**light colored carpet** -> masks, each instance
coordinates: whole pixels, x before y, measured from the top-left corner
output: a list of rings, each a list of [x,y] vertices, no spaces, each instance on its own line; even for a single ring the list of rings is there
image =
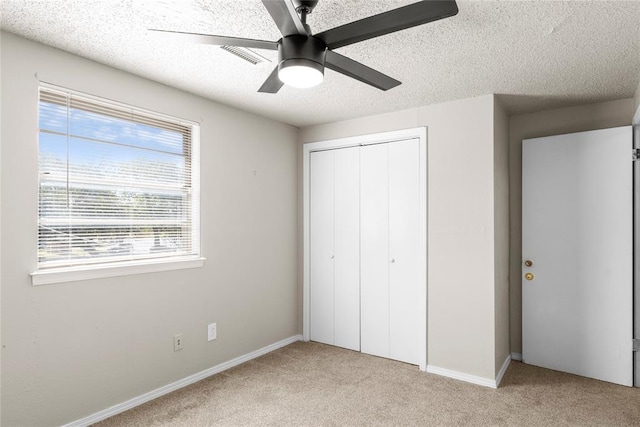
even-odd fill
[[[248,426],[259,425],[282,426],[385,425],[453,426],[468,425],[550,426],[565,425],[588,426],[640,426],[640,389],[624,387],[518,363],[512,362],[498,391],[418,371],[418,367],[316,343],[297,342],[99,423],[100,427],[115,426]]]

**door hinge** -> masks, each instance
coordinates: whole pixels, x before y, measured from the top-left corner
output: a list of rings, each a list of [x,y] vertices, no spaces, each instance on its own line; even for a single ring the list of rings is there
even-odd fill
[[[640,339],[633,339],[632,342],[632,347],[633,351],[635,351],[639,352],[640,350]]]
[[[640,148],[636,148],[632,149],[632,161],[636,161],[640,160]]]

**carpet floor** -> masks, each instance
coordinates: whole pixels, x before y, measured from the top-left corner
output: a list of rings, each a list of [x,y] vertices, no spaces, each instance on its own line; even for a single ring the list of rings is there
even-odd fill
[[[348,425],[449,426],[556,426],[561,425],[584,426],[640,426],[640,389],[625,387],[519,363],[512,362],[497,390],[422,372],[415,366],[316,343],[297,342],[96,424],[101,427],[116,426],[327,426]]]

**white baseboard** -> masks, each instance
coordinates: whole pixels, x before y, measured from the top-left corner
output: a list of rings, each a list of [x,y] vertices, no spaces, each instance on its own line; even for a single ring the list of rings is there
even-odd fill
[[[495,381],[496,383],[496,388],[499,387],[504,375],[506,372],[510,364],[511,360],[511,356],[512,355],[508,354],[503,363],[498,373]]]
[[[431,365],[427,366],[426,372],[451,378],[491,388],[497,389],[511,361],[511,355],[508,355],[505,360],[500,369],[495,380],[464,373],[456,371],[438,367]]]
[[[522,353],[511,352],[511,359],[517,361],[523,361]]]
[[[430,365],[427,365],[427,372],[471,383],[487,387],[493,388],[497,388],[496,381],[486,378],[451,370]]]
[[[147,402],[191,384],[268,353],[297,341],[302,340],[302,335],[296,335],[223,363],[189,376],[182,379],[126,401],[111,407],[65,425],[62,427],[84,427],[106,419]]]

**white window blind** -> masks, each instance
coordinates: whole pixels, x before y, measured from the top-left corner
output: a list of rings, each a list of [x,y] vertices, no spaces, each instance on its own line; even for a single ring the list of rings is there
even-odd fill
[[[142,260],[188,258],[199,256],[199,198],[197,144],[198,126],[194,124],[127,106],[75,93],[42,86],[39,97],[39,205],[38,228],[38,270],[77,266],[93,266]]]

